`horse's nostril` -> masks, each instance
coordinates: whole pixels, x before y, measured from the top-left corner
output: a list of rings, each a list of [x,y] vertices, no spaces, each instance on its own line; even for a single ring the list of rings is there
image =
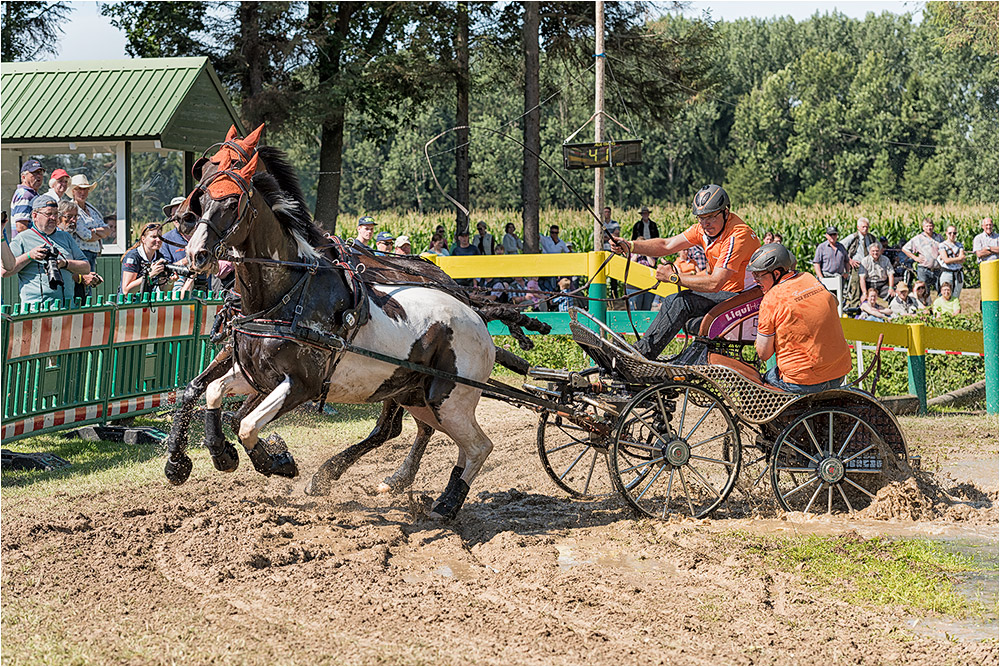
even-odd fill
[[[200,250],[195,253],[194,258],[195,265],[199,266],[203,265],[209,261],[212,255],[206,250]]]

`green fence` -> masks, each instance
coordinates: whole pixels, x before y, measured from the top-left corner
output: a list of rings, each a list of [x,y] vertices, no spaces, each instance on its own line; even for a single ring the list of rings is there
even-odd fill
[[[177,390],[182,388],[210,362],[216,351],[207,338],[222,299],[217,296],[199,293],[183,299],[177,293],[160,294],[96,299],[92,305],[63,307],[28,304],[2,307],[3,382],[4,396],[2,439],[4,443],[38,433],[94,423],[102,423],[149,412],[174,402]]]

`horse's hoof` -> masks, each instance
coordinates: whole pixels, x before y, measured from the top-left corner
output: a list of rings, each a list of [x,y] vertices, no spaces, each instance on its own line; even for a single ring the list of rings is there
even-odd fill
[[[221,472],[233,472],[238,468],[239,460],[238,452],[232,444],[226,441],[221,449],[217,452],[210,450],[211,457],[215,468]]]
[[[388,483],[388,480],[385,480],[378,485],[376,490],[378,494],[385,494],[389,493],[393,491],[391,484]]]
[[[258,441],[254,448],[248,453],[256,471],[266,476],[275,475],[288,478],[298,477],[298,471],[296,463],[288,451],[277,454],[269,454],[265,448],[262,441]]]
[[[180,454],[175,457],[173,456],[169,457],[164,466],[164,473],[170,483],[175,486],[181,485],[188,479],[193,468],[192,460],[185,454]]]
[[[326,476],[321,477],[321,473],[317,472],[310,480],[304,490],[305,494],[311,496],[325,496],[329,494],[330,488],[329,478]]]

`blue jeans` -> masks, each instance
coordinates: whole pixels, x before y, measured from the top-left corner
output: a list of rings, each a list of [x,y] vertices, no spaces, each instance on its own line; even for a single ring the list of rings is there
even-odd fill
[[[766,372],[763,378],[766,383],[786,392],[798,394],[809,394],[839,387],[843,384],[844,377],[839,378],[825,382],[811,385],[805,385],[786,382],[780,378],[778,367],[776,366]]]
[[[704,315],[716,305],[736,295],[736,293],[723,291],[712,293],[706,293],[685,290],[665,297],[661,307],[650,326],[634,347],[647,359],[656,359],[689,319],[699,315]]]
[[[923,266],[917,265],[916,270],[916,276],[917,280],[925,282],[930,290],[938,291],[938,281],[940,274],[940,269],[929,269]]]
[[[651,292],[644,292],[644,293],[629,297],[630,306],[632,310],[641,310],[645,311],[652,310],[652,304],[655,295]],[[641,290],[637,288],[627,285],[626,290],[627,294],[631,295]]]
[[[100,253],[97,252],[80,249],[85,256],[89,263],[91,272],[96,272],[96,260]],[[88,286],[84,288],[85,296],[92,296],[92,288]]]

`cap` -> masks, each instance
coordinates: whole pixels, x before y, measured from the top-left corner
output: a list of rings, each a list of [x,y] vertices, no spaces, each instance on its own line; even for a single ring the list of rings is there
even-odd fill
[[[171,199],[171,200],[168,204],[163,206],[162,208],[164,215],[168,215],[170,209],[174,207],[184,203],[186,199],[182,196],[178,196]]]
[[[21,165],[20,173],[33,172],[44,169],[40,162],[35,159],[30,159],[25,162]]]
[[[826,234],[835,235],[839,235],[839,231],[837,227],[832,225],[826,227]]]
[[[644,205],[640,208],[640,213],[645,212],[650,212],[650,210],[648,206]]]
[[[69,178],[69,174],[65,169],[59,168],[52,172],[51,179],[57,180],[63,178]]]
[[[395,238],[390,232],[386,231],[382,231],[377,234],[376,238],[376,242],[392,242]]]
[[[358,226],[366,225],[370,225],[374,226],[377,224],[373,218],[369,216],[362,216],[358,221]]]
[[[95,187],[97,183],[91,184],[85,174],[77,174],[72,177],[70,190],[79,189],[89,189]]]
[[[56,199],[46,194],[45,194],[34,197],[31,201],[31,207],[32,211],[51,206],[58,206]]]
[[[400,248],[405,245],[409,245],[410,241],[407,235],[401,235],[395,239],[395,248]]]

